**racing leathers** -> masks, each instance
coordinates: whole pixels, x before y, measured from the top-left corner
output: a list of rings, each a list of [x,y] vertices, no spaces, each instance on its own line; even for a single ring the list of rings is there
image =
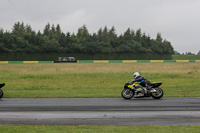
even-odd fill
[[[134,82],[138,82],[139,84],[138,85],[134,87],[136,92],[139,96],[143,96],[144,95],[144,91],[149,88],[147,87],[150,85],[150,81],[146,79],[142,76],[138,76],[134,81]]]
[[[150,85],[150,81],[146,79],[142,76],[138,76],[135,80],[135,82],[140,82],[140,85],[144,87],[148,87],[146,86]]]

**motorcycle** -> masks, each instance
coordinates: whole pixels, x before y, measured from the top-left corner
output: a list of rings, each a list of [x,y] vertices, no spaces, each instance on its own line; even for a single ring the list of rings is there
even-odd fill
[[[134,95],[134,98],[151,97],[155,99],[159,99],[163,97],[164,93],[162,89],[161,88],[157,88],[163,83],[152,83],[146,87],[141,86],[140,83],[141,82],[136,82],[133,80],[129,81],[124,85],[124,88],[122,92],[121,91],[121,96],[125,99],[131,99]]]
[[[0,85],[0,100],[3,96],[3,91],[1,89],[4,85],[5,87],[5,83],[1,84]]]

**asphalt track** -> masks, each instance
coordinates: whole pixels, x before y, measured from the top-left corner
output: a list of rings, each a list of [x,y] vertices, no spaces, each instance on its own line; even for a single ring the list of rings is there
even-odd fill
[[[11,124],[17,125],[21,124],[26,125],[128,125],[132,126],[139,125],[200,125],[200,98],[196,97],[190,98],[186,97],[184,98],[164,98],[157,100],[149,98],[137,99],[125,100],[121,98],[43,98],[29,99],[19,98],[15,99],[11,98],[6,98],[0,99],[0,125],[7,125]]]

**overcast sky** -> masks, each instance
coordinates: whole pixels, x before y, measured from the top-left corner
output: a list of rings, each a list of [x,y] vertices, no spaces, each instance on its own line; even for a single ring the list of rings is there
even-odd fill
[[[129,28],[136,30],[140,28],[144,32],[151,37],[155,39],[158,32],[161,33],[162,37],[167,40],[170,41],[175,50],[181,53],[186,52],[192,52],[196,54],[200,49],[200,0],[0,0],[0,28],[11,31],[14,24],[19,21],[31,25],[33,30],[38,31],[38,30],[43,31],[44,27],[48,22],[55,25],[60,24],[61,28],[64,33],[68,32],[72,33],[76,33],[78,29],[85,24],[87,27],[90,33],[96,32],[102,27],[106,26],[110,29],[113,25],[114,26],[118,35],[124,32]]]

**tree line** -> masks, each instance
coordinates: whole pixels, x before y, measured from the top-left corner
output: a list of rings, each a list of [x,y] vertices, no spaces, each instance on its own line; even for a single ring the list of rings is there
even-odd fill
[[[123,33],[117,36],[116,30],[114,26],[109,30],[106,26],[98,30],[97,33],[90,33],[85,25],[79,28],[76,34],[68,32],[66,33],[62,32],[59,23],[55,26],[54,24],[50,25],[49,23],[45,26],[43,32],[39,31],[37,32],[32,29],[30,25],[26,24],[26,25],[22,22],[18,22],[13,25],[12,31],[5,31],[2,29],[0,29],[0,52],[3,53],[17,52],[34,53],[83,53],[96,54],[127,53],[140,54],[144,54],[155,55],[153,54],[162,55],[172,55],[174,51],[172,46],[170,42],[162,38],[161,34],[158,32],[156,39],[153,39],[149,36],[148,36],[139,29],[135,31],[129,28]]]

